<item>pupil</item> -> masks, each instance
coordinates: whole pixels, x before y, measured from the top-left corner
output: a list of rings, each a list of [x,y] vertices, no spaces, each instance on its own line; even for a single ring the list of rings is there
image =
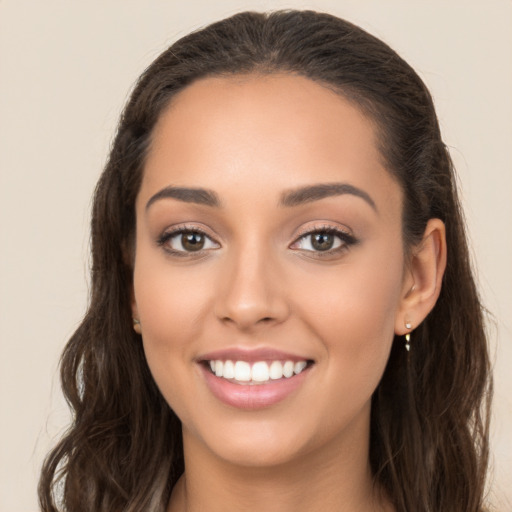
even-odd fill
[[[333,235],[326,233],[318,233],[313,235],[312,245],[316,249],[320,251],[324,251],[328,250],[332,248],[334,242]]]
[[[202,249],[204,245],[205,240],[203,235],[199,233],[190,233],[182,235],[182,245],[186,250],[191,251],[197,251]]]

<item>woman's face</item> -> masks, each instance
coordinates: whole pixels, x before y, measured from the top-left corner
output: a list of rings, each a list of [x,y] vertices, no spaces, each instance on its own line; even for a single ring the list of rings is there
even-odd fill
[[[175,97],[156,125],[136,206],[137,220],[133,311],[140,320],[146,359],[161,393],[182,421],[185,447],[243,465],[271,465],[348,446],[367,449],[370,400],[386,366],[396,326],[402,319],[405,266],[401,233],[401,189],[384,167],[371,122],[354,106],[335,93],[306,78],[283,74],[266,76],[255,75],[204,79],[192,84]]]

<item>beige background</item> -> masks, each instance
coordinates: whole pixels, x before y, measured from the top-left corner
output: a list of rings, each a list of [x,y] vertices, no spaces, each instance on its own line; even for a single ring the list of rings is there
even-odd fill
[[[88,222],[91,193],[106,156],[119,112],[136,77],[162,49],[178,37],[206,23],[244,9],[268,10],[283,7],[308,7],[345,17],[387,41],[418,70],[434,94],[443,132],[457,165],[483,297],[496,322],[491,335],[496,362],[496,393],[493,432],[493,463],[495,479],[490,496],[499,511],[512,511],[512,327],[512,156],[512,2],[508,0],[361,0],[275,1],[141,0],[0,0],[0,220],[1,224],[0,383],[0,512],[28,512],[37,510],[35,486],[42,457],[67,422],[67,410],[58,389],[57,361],[63,346],[83,314],[87,296],[88,250]]]

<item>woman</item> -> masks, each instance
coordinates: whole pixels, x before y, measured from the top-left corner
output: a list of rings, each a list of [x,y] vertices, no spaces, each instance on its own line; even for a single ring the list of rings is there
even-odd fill
[[[430,94],[414,71],[386,45],[355,26],[326,14],[290,11],[270,14],[242,13],[183,38],[162,54],[142,75],[124,111],[108,163],[96,190],[92,223],[92,291],[89,311],[63,353],[62,386],[76,415],[71,429],[46,460],[39,485],[42,510],[81,510],[100,511],[291,510],[482,511],[488,448],[489,365],[480,304],[472,275],[450,157],[442,141]],[[55,498],[60,480],[62,497]]]

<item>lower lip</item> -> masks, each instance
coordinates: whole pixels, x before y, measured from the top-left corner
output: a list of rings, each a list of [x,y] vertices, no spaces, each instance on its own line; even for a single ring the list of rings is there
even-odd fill
[[[205,378],[207,385],[215,397],[227,405],[241,409],[259,409],[269,407],[282,401],[290,395],[300,387],[309,372],[309,368],[307,368],[300,373],[289,378],[285,378],[260,384],[238,384],[216,376],[201,364],[203,374]]]

